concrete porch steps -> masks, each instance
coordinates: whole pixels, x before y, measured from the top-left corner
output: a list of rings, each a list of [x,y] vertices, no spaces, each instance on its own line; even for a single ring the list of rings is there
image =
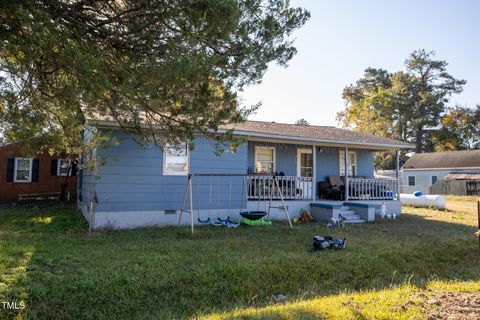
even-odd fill
[[[345,225],[346,224],[356,224],[365,223],[365,220],[361,219],[352,219],[350,220],[345,220],[343,221]]]
[[[347,220],[351,220],[360,219],[360,216],[355,214],[341,214],[340,212],[340,216],[341,215]]]
[[[310,203],[310,209],[315,220],[322,222],[331,222],[333,218],[338,218],[340,214],[344,219],[344,223],[349,223],[353,224],[364,223],[368,221],[374,221],[375,216],[375,204],[360,202],[350,202],[328,201],[318,201]]]
[[[355,211],[350,209],[348,206],[343,206],[340,208],[339,215],[343,216],[345,220],[342,222],[353,224],[363,223],[366,221],[363,219],[361,219],[359,215],[355,214]]]
[[[354,215],[355,213],[355,211],[353,210],[341,210],[340,209],[339,214],[346,215]]]

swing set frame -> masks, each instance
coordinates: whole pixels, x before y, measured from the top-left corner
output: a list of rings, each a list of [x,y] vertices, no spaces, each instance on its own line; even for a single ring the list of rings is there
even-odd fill
[[[191,233],[194,234],[194,220],[193,215],[194,211],[193,202],[193,195],[192,178],[195,177],[217,177],[217,200],[219,196],[219,181],[220,177],[244,177],[244,183],[245,188],[242,188],[242,204],[243,202],[243,192],[246,192],[248,185],[245,180],[248,176],[256,176],[256,174],[225,174],[203,173],[189,173],[187,176],[187,180],[184,191],[183,199],[177,226],[180,225],[184,212],[189,214]],[[288,222],[291,228],[293,229],[293,227],[287,207],[284,199],[282,190],[275,174],[261,176],[272,177],[272,183],[269,189],[269,202],[267,214],[267,220],[270,220],[270,213],[272,208],[283,209]],[[272,206],[273,196],[276,188],[283,206]],[[211,206],[212,183],[212,178],[210,181],[210,204]],[[187,195],[189,195],[189,210],[186,210]],[[231,194],[232,190],[231,185],[231,181],[230,179],[229,198],[231,203]],[[211,208],[209,208],[209,216],[205,223],[210,222],[210,214]],[[246,200],[248,203],[248,194],[246,194]],[[217,211],[220,209],[218,206]],[[260,198],[258,200],[260,203]]]

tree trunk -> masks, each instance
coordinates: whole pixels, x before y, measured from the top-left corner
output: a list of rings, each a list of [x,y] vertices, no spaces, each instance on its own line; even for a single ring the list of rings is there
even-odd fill
[[[415,142],[416,146],[415,151],[416,153],[420,153],[424,151],[423,148],[423,135],[424,137],[423,127],[424,126],[420,125],[416,127],[415,137],[416,141]]]
[[[61,189],[60,200],[63,202],[67,202],[67,196],[66,196],[68,188],[69,182],[69,177],[68,175],[62,178],[64,178],[64,179],[61,185]]]
[[[67,175],[62,177],[63,179],[63,180],[60,187],[61,188],[60,201],[65,202],[66,202],[70,199],[67,198],[67,194],[69,186],[70,178],[72,171],[72,161],[70,161],[70,163],[69,170]]]

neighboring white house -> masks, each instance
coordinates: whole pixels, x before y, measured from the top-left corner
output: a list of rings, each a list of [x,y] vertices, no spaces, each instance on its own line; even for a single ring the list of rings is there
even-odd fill
[[[475,150],[468,150],[430,153],[416,153],[404,164],[400,173],[400,193],[412,193],[416,191],[420,191],[427,194],[429,193],[429,187],[437,181],[444,179],[447,175],[456,173],[469,174],[480,174],[480,149]]]

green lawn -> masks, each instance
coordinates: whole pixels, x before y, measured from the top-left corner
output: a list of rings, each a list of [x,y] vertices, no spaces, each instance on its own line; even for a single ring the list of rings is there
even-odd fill
[[[0,318],[39,319],[102,319],[235,318],[242,319],[393,318],[428,318],[424,306],[427,298],[440,292],[480,291],[480,252],[475,234],[476,215],[474,198],[448,198],[448,211],[404,207],[402,216],[395,221],[386,221],[346,227],[344,231],[333,232],[335,236],[347,238],[348,250],[316,252],[311,251],[312,235],[333,233],[319,224],[296,225],[291,231],[286,223],[276,223],[272,226],[229,229],[207,226],[198,229],[193,237],[187,228],[151,228],[114,232],[98,232],[92,237],[88,237],[87,224],[72,208],[59,206],[40,209],[0,209],[0,301],[23,301],[27,307],[20,311],[8,311],[0,308]],[[286,300],[279,302],[274,298],[285,294]]]

